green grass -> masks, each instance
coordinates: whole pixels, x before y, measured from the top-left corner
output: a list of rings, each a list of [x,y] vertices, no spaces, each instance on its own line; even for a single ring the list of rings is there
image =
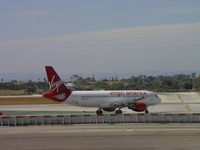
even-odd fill
[[[41,97],[10,97],[8,98],[0,98],[0,105],[24,105],[39,104],[59,104],[61,103],[57,102]]]

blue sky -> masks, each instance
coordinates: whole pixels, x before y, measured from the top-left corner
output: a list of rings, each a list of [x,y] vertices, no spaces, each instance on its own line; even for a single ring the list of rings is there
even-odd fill
[[[200,57],[200,0],[103,0],[29,0],[0,0],[0,72],[12,72],[16,73],[25,72],[42,72],[44,65],[54,65],[61,73],[90,72],[117,72],[121,73],[159,70],[166,71],[195,70],[199,71]]]

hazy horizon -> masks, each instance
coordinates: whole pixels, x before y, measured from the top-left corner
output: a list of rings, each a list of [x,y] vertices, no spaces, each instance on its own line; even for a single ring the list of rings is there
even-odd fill
[[[102,72],[94,73],[96,72],[90,73],[75,73],[61,74],[58,72],[59,75],[63,81],[70,81],[70,77],[75,74],[80,76],[84,78],[90,77],[94,77],[93,76],[98,80],[103,79],[111,79],[112,77],[120,79],[126,79],[131,77],[132,76],[146,75],[147,76],[156,76],[163,75],[170,76],[178,74],[186,74],[190,75],[195,72],[198,77],[200,74],[200,70],[198,71],[179,71],[173,72],[155,71],[149,71],[130,73],[118,73],[106,72]],[[10,81],[14,80],[21,81],[26,81],[30,80],[35,81],[41,80],[42,82],[45,77],[46,79],[46,74],[45,72],[43,73],[0,73],[0,80],[3,79],[5,80],[3,81]]]

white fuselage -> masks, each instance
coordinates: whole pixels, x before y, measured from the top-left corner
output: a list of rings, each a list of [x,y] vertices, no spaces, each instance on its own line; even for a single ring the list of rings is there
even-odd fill
[[[73,91],[71,95],[65,101],[66,103],[79,106],[88,107],[96,107],[100,108],[103,105],[109,104],[113,102],[125,102],[132,101],[130,102],[135,103],[139,102],[144,103],[148,106],[149,106],[155,105],[161,102],[160,98],[154,93],[149,91],[130,90],[132,91]],[[106,107],[110,107],[108,106],[103,106]]]

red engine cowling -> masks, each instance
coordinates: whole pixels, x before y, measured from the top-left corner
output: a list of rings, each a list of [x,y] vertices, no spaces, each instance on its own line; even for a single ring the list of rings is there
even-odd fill
[[[147,107],[145,103],[135,103],[130,105],[129,104],[128,108],[134,110],[132,111],[141,112],[147,110]]]

